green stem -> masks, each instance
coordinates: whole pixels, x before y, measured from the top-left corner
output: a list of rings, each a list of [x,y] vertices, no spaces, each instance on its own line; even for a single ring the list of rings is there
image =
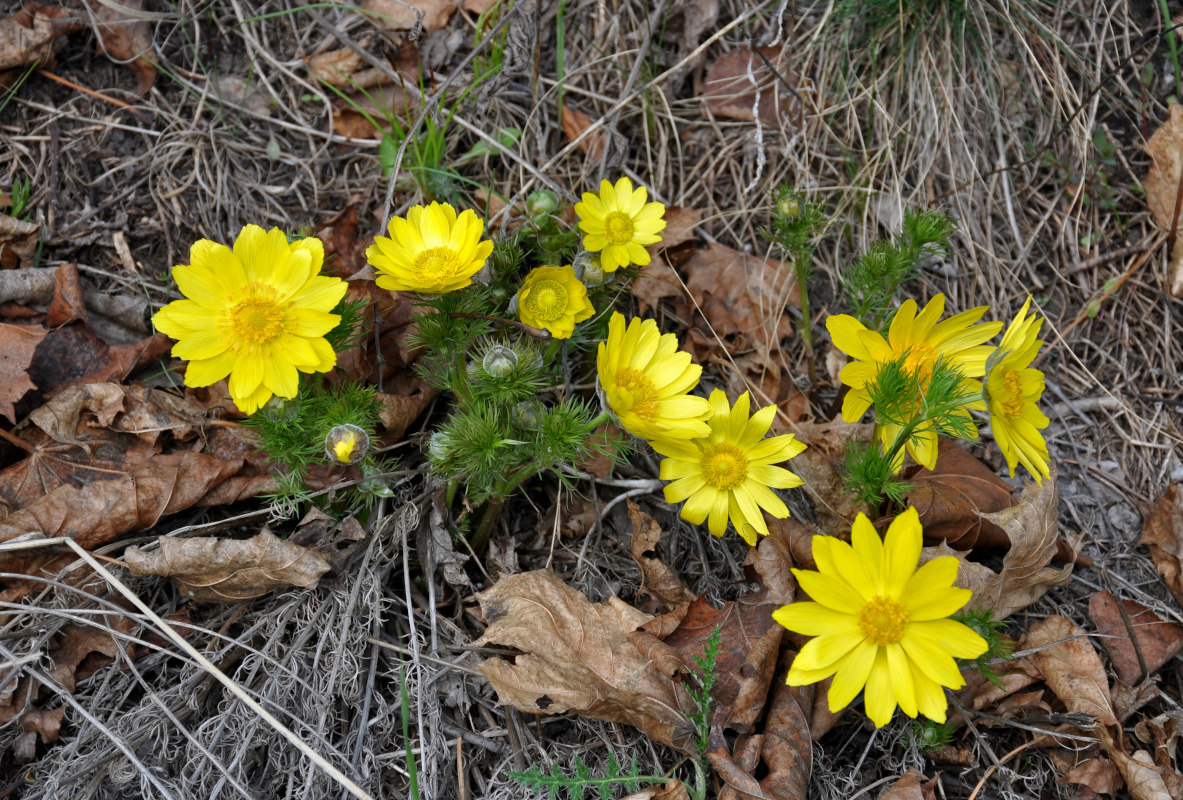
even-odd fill
[[[502,508],[509,495],[528,479],[538,474],[538,470],[527,468],[515,475],[508,478],[498,489],[494,498],[489,501],[484,510],[478,527],[471,542],[474,551],[479,554],[483,553]]]
[[[797,287],[798,285],[802,318],[799,330],[805,350],[811,387],[818,386],[812,334],[812,320],[808,288],[808,281],[811,271],[812,254],[810,248],[805,248],[794,258]]]

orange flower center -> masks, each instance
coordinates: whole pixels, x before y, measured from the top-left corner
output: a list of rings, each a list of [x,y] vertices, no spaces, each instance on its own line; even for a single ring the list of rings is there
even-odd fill
[[[860,629],[869,642],[878,647],[898,643],[902,639],[908,619],[908,613],[904,606],[897,601],[877,595],[865,604],[858,614],[857,623]]]
[[[219,327],[224,333],[231,349],[236,353],[268,354],[270,348],[266,346],[286,332],[285,310],[277,301],[274,287],[264,284],[257,283],[246,286],[238,297],[242,298],[225,308],[220,316]]]
[[[605,216],[604,223],[605,236],[609,245],[618,246],[625,245],[632,240],[634,232],[634,222],[626,213],[619,211],[612,211]]]
[[[720,491],[731,491],[742,485],[747,478],[748,470],[748,459],[743,450],[731,443],[721,442],[706,446],[703,453],[701,465],[703,479],[707,484]]]
[[[641,371],[627,366],[618,371],[616,377],[617,388],[626,406],[625,410],[630,411],[645,422],[654,422],[657,416],[659,400],[658,387]]]
[[[437,247],[424,250],[418,254],[411,266],[411,270],[419,281],[429,284],[434,283],[441,283],[457,274],[460,270],[461,266],[455,252],[450,247]]]
[[[915,374],[922,390],[927,390],[937,353],[932,346],[925,343],[915,343],[909,349],[904,364],[904,369],[911,374]]]
[[[526,298],[524,304],[530,315],[537,319],[547,322],[553,322],[563,317],[567,308],[567,292],[565,288],[559,281],[547,280],[536,283]]]
[[[1022,392],[1021,375],[1017,370],[1006,370],[1003,374],[1003,382],[1009,398],[1002,403],[1003,412],[1010,418],[1016,418],[1020,416],[1026,402]]]

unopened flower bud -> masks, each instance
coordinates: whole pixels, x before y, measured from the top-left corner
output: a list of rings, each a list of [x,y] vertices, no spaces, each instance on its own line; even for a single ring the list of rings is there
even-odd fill
[[[785,196],[777,203],[777,214],[786,219],[795,221],[800,218],[802,212],[799,200],[791,196]]]
[[[370,444],[368,434],[359,426],[351,424],[341,424],[332,428],[325,439],[325,449],[326,455],[330,460],[340,464],[351,465],[360,462],[367,452]]]
[[[511,418],[514,424],[524,430],[536,430],[541,427],[546,416],[546,408],[541,402],[535,399],[530,399],[518,403],[511,409]]]
[[[367,480],[362,481],[358,486],[360,490],[379,497],[394,497],[394,491],[388,479],[374,477],[383,473],[381,468],[370,464],[363,464],[361,468],[362,474]]]
[[[559,201],[557,196],[554,192],[545,189],[533,191],[529,194],[526,201],[526,208],[529,215],[535,219],[552,214],[556,211],[559,205]]]
[[[590,288],[602,285],[611,279],[611,275],[603,270],[601,266],[599,254],[584,250],[578,253],[575,257],[572,264],[576,276],[585,286]]]
[[[492,345],[485,354],[482,361],[482,367],[489,377],[504,377],[513,371],[518,366],[518,354],[511,349],[502,345]]]
[[[519,293],[515,293],[512,297],[507,305],[507,314],[511,317],[517,317],[519,310]]]
[[[433,434],[428,441],[428,455],[434,462],[440,463],[447,461],[451,454],[452,445],[451,438],[446,432],[441,431]]]
[[[270,421],[281,424],[291,423],[298,417],[300,410],[300,401],[296,398],[286,398],[274,395],[261,407],[260,412]]]

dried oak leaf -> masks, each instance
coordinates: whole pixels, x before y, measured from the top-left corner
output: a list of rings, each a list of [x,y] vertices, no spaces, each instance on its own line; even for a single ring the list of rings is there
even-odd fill
[[[316,53],[307,59],[307,67],[310,77],[335,87],[342,88],[354,85],[354,74],[363,69],[366,62],[358,51],[348,47],[343,47]],[[358,44],[363,49],[368,48],[369,40],[361,40]]]
[[[1183,492],[1173,483],[1155,503],[1145,521],[1142,533],[1137,544],[1146,546],[1164,582],[1180,604],[1183,604]]]
[[[177,583],[181,593],[197,602],[233,603],[258,597],[273,591],[293,587],[314,588],[322,575],[331,568],[328,560],[317,552],[274,536],[269,530],[264,529],[250,539],[242,540],[205,537],[182,539],[163,537],[158,539],[159,549],[150,552],[133,545],[124,552],[123,560],[132,574],[170,577]]]
[[[1064,771],[1058,783],[1079,785],[1087,788],[1096,794],[1114,796],[1121,785],[1121,779],[1118,769],[1112,760],[1104,756],[1097,756],[1087,759]]]
[[[1023,649],[1037,650],[1030,657],[1047,685],[1068,711],[1092,715],[1104,727],[1118,724],[1113,708],[1105,667],[1085,631],[1062,616],[1050,616],[1034,623],[1023,639]]]
[[[19,267],[27,269],[33,268],[40,229],[40,224],[19,220],[6,214],[0,214],[0,269],[13,270]],[[0,49],[3,47],[2,21],[0,21]]]
[[[651,739],[693,755],[694,732],[688,717],[695,707],[681,682],[664,674],[629,641],[627,636],[651,618],[614,597],[601,604],[592,604],[583,594],[559,581],[550,571],[543,570],[507,577],[477,596],[489,627],[475,645],[502,645],[522,651],[511,660],[491,657],[477,667],[496,689],[501,702],[532,713],[573,711],[584,716],[636,726]]]
[[[157,75],[157,68],[151,60],[154,56],[152,34],[153,28],[150,20],[136,15],[136,11],[143,11],[143,0],[120,0],[118,5],[105,3],[100,0],[87,0],[97,22],[98,49],[114,61],[128,67],[137,78],[136,95],[142,97],[151,89]]]
[[[1132,600],[1119,600],[1107,591],[1103,590],[1090,597],[1089,613],[1101,643],[1109,655],[1119,680],[1127,686],[1135,686],[1142,677],[1142,671],[1134,645],[1117,604],[1123,602],[1145,664],[1147,675],[1152,675],[1183,648],[1183,626],[1163,619],[1146,607]]]
[[[21,400],[27,392],[37,388],[28,375],[27,371],[36,351],[46,332],[38,327],[0,323],[0,413],[12,423],[16,423],[15,404]]]
[[[936,779],[931,780],[915,769],[911,769],[878,796],[878,800],[931,800],[935,796],[933,788]]]
[[[1174,227],[1183,226],[1183,212],[1177,217],[1176,203],[1183,164],[1183,106],[1172,102],[1169,107],[1170,115],[1168,121],[1158,128],[1147,143],[1146,149],[1152,160],[1152,164],[1143,183],[1147,203],[1160,230],[1171,233]],[[1183,236],[1177,236],[1170,257],[1170,293],[1176,297],[1183,295]]]
[[[857,500],[847,489],[843,471],[847,446],[850,441],[868,443],[873,435],[873,426],[869,424],[847,423],[839,419],[829,422],[787,424],[778,417],[773,420],[772,433],[776,435],[792,433],[807,445],[807,449],[783,466],[803,479],[804,485],[814,502],[818,527],[823,534],[848,536],[852,523],[859,512],[866,513],[869,508]]]
[[[1010,487],[976,458],[949,440],[942,440],[934,470],[920,469],[907,477],[905,481],[913,487],[907,496],[908,503],[918,511],[926,543],[932,544],[942,540],[958,550],[968,550],[975,547],[1007,548],[1010,543],[1001,527],[987,519],[984,514],[999,512],[1016,504]]]
[[[574,141],[593,125],[592,117],[571,108],[564,102],[561,111],[561,126],[569,141]],[[578,148],[592,160],[598,160],[604,153],[609,139],[602,129],[593,132],[579,142]]]
[[[1099,733],[1102,744],[1109,753],[1125,781],[1127,790],[1134,800],[1178,800],[1178,795],[1172,795],[1163,777],[1164,770],[1155,764],[1152,756],[1144,750],[1139,750],[1130,755],[1126,753],[1107,728],[1100,728]]]
[[[690,591],[673,570],[656,556],[656,549],[661,537],[662,530],[659,524],[630,500],[628,504],[629,516],[633,526],[633,533],[630,544],[630,554],[642,572],[642,583],[637,596],[648,595],[661,607],[668,609],[689,604],[696,599],[696,595]]]
[[[68,8],[32,2],[24,5],[21,10],[0,20],[0,71],[37,64],[41,66],[52,66],[55,51],[60,47],[58,39],[82,28],[82,20]]]
[[[374,24],[385,30],[412,30],[421,24],[423,30],[430,31],[440,29],[446,25],[455,6],[452,0],[365,0],[362,7]]]
[[[715,115],[743,121],[759,121],[770,126],[800,129],[803,123],[801,103],[794,92],[799,82],[798,76],[788,70],[789,54],[784,47],[768,46],[757,49],[738,48],[721,55],[708,69],[703,94],[708,109]]]

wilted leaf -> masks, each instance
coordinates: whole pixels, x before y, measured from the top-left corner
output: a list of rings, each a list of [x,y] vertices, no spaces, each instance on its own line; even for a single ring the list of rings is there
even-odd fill
[[[346,574],[346,567],[359,552],[360,544],[365,539],[366,531],[352,515],[338,521],[314,507],[301,520],[296,529],[289,538],[290,543],[309,550],[322,556],[329,565],[333,573],[338,576]]]
[[[1183,495],[1176,484],[1171,484],[1163,496],[1156,501],[1145,521],[1142,533],[1137,543],[1147,547],[1155,564],[1165,583],[1179,603],[1183,605]]]
[[[32,2],[21,5],[22,9],[0,21],[0,71],[37,64],[44,67],[52,64],[55,51],[60,47],[58,39],[81,28],[83,24],[81,19],[67,8]]]
[[[933,783],[922,774],[914,769],[910,770],[898,779],[889,787],[879,795],[878,800],[931,800],[932,795],[931,790],[927,796],[923,787]]]
[[[942,440],[934,470],[920,469],[907,477],[905,481],[913,487],[907,496],[908,503],[918,511],[923,528],[926,543],[932,544],[943,540],[956,549],[968,550],[975,547],[1007,548],[1010,543],[1002,529],[981,515],[1001,511],[1016,504],[1009,486],[977,459],[950,440]]]
[[[708,108],[715,115],[743,121],[759,121],[770,126],[799,129],[803,123],[801,103],[788,87],[797,88],[799,78],[788,70],[789,56],[783,47],[768,46],[757,49],[738,48],[721,55],[708,70],[703,93]]]
[[[151,60],[154,56],[151,21],[138,17],[133,12],[143,10],[143,0],[119,0],[118,7],[96,0],[88,0],[91,11],[97,21],[98,48],[113,60],[129,68],[137,77],[136,96],[143,96],[152,88],[158,70]]]
[[[761,758],[768,772],[759,782],[766,795],[787,800],[806,800],[812,767],[812,740],[810,730],[810,717],[816,687],[790,687],[779,679],[774,690],[764,727]]]
[[[866,505],[857,501],[846,487],[843,471],[847,445],[851,441],[863,443],[869,442],[873,433],[873,425],[844,423],[841,419],[823,423],[800,423],[789,426],[777,417],[773,421],[772,434],[794,433],[808,448],[783,466],[801,477],[814,503],[818,527],[823,534],[848,536],[852,523],[859,512],[867,513]],[[807,563],[798,559],[799,564]]]
[[[15,404],[20,401],[27,392],[37,388],[26,373],[37,347],[45,336],[45,330],[31,326],[0,323],[0,413],[12,423],[16,423]]]
[[[411,385],[407,386],[409,393],[404,394],[395,392],[381,393],[377,395],[380,404],[379,417],[382,426],[394,440],[401,439],[407,430],[438,394],[438,390],[412,375]]]
[[[1127,686],[1134,686],[1143,675],[1133,643],[1117,604],[1119,600],[1107,591],[1103,590],[1090,597],[1089,611],[1101,643],[1109,655],[1119,680]],[[1120,600],[1124,605],[1146,666],[1146,675],[1152,675],[1183,648],[1183,626],[1162,619],[1151,610],[1132,600]]]
[[[674,779],[661,786],[647,788],[635,793],[625,796],[620,800],[691,800],[688,791],[680,780]]]
[[[364,60],[359,52],[349,47],[343,47],[325,51],[312,55],[308,60],[308,70],[310,77],[336,87],[346,87],[352,85],[354,74],[363,68]],[[364,49],[368,47],[368,41],[362,40],[358,45]]]
[[[628,635],[651,618],[614,597],[601,604],[593,604],[581,593],[563,584],[553,573],[543,570],[507,577],[477,596],[489,627],[475,644],[479,646],[496,644],[515,648],[523,652],[511,660],[490,658],[477,667],[497,691],[501,702],[532,713],[571,711],[597,719],[632,724],[654,740],[693,754],[693,731],[687,717],[695,705],[680,682],[660,672],[628,639]]]
[[[420,24],[425,31],[437,30],[447,24],[455,5],[451,0],[365,0],[362,7],[378,27],[387,30],[411,30]]]
[[[1115,795],[1121,784],[1121,778],[1118,770],[1112,759],[1102,756],[1097,756],[1085,760],[1064,772],[1063,776],[1059,779],[1058,783],[1082,785],[1099,795]]]
[[[22,221],[6,214],[0,214],[0,269],[12,270],[18,267],[31,268],[35,262],[35,254],[39,237],[40,225],[30,221]],[[3,48],[2,35],[0,32],[0,48]],[[2,30],[2,21],[0,21],[0,30]]]
[[[657,307],[663,298],[684,298],[686,290],[671,264],[681,264],[697,250],[693,229],[701,222],[704,213],[702,209],[669,206],[664,216],[666,227],[662,232],[662,241],[647,248],[652,258],[630,285],[630,292],[638,300],[642,314]]]
[[[660,525],[630,500],[628,504],[629,517],[633,525],[633,533],[630,544],[630,553],[642,572],[642,583],[637,596],[648,594],[663,608],[670,609],[693,602],[697,598],[685,585],[673,570],[656,556],[656,549],[662,533]]]
[[[45,328],[55,329],[75,320],[87,321],[87,317],[80,274],[77,264],[68,263],[60,266],[55,274],[53,298],[42,324]]]
[[[1031,657],[1047,685],[1069,711],[1092,715],[1103,726],[1116,725],[1117,721],[1113,709],[1105,668],[1085,631],[1064,617],[1050,616],[1034,623],[1023,640],[1023,648],[1037,650]]]
[[[469,560],[469,555],[457,552],[446,522],[448,515],[445,489],[441,486],[433,494],[432,505],[426,525],[420,525],[416,542],[425,574],[432,577],[439,568],[447,584],[454,587],[472,587],[471,582],[465,570],[465,566]]]
[[[585,131],[592,126],[593,121],[588,115],[570,108],[565,102],[561,110],[561,125],[565,134],[570,141],[574,141]],[[607,146],[608,139],[603,130],[597,130],[579,142],[578,148],[592,160],[597,160],[603,155]]]
[[[1153,162],[1143,182],[1147,203],[1157,224],[1162,231],[1171,233],[1176,217],[1176,202],[1183,164],[1183,106],[1172,102],[1169,106],[1170,118],[1156,130],[1147,143],[1146,148]],[[1170,258],[1170,293],[1177,297],[1183,295],[1183,235],[1183,231],[1177,230],[1175,242]],[[1179,214],[1179,226],[1183,228],[1183,214]]]
[[[1128,793],[1136,800],[1178,800],[1177,796],[1173,797],[1164,781],[1161,769],[1155,764],[1151,755],[1143,750],[1136,751],[1131,755],[1126,753],[1114,739],[1108,729],[1101,728],[1099,734],[1103,745],[1109,753],[1125,780]]]
[[[278,538],[265,528],[249,539],[243,540],[203,537],[183,539],[159,537],[157,550],[149,551],[133,546],[124,551],[123,560],[133,574],[170,577],[176,581],[182,594],[198,602],[238,602],[290,587],[314,588],[322,575],[331,568],[325,557],[302,546]]]

